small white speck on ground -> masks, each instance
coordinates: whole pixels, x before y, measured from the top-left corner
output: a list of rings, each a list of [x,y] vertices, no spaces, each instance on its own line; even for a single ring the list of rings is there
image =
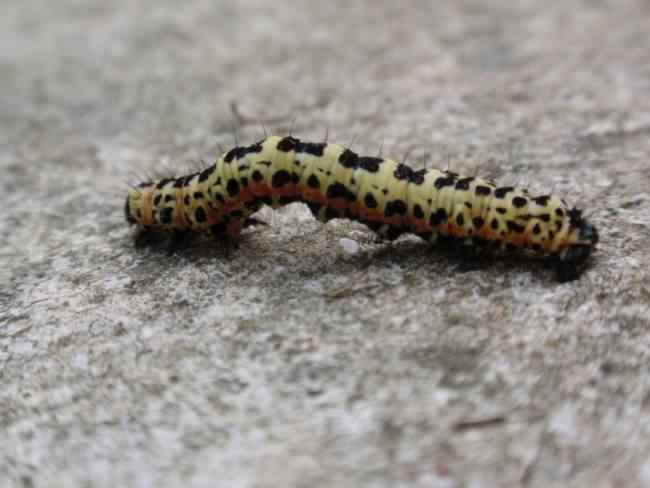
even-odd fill
[[[354,240],[345,237],[339,239],[339,244],[343,251],[348,255],[355,255],[359,253],[360,247],[358,242]]]

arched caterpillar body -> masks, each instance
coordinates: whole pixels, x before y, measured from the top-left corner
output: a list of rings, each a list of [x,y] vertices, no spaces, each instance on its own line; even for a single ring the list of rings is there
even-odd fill
[[[275,208],[297,200],[306,203],[315,217],[322,221],[344,217],[362,222],[381,236],[391,240],[403,233],[413,233],[430,242],[451,241],[466,249],[496,248],[500,250],[523,249],[533,255],[553,257],[557,263],[561,281],[579,276],[579,268],[591,254],[598,240],[597,230],[583,218],[580,210],[568,207],[562,199],[552,195],[531,196],[527,190],[498,185],[486,179],[461,176],[453,172],[434,169],[418,170],[389,159],[361,156],[338,144],[305,142],[293,137],[271,136],[247,147],[235,147],[218,159],[216,163],[197,173],[140,184],[129,192],[125,208],[126,220],[147,230],[206,232],[237,239],[246,219],[264,204]]]

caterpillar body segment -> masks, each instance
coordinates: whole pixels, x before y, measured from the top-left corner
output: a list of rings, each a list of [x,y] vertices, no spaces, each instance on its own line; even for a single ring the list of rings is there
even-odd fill
[[[236,239],[249,216],[265,204],[275,208],[297,201],[306,203],[315,217],[324,222],[338,217],[360,221],[383,237],[392,240],[404,233],[413,233],[433,243],[441,239],[464,248],[508,250],[521,249],[530,254],[554,258],[558,264],[559,277],[563,280],[574,279],[598,242],[598,232],[582,217],[580,209],[571,208],[560,198],[549,195],[532,196],[527,190],[498,185],[492,181],[434,169],[418,170],[386,158],[361,156],[338,144],[303,142],[296,138],[271,136],[250,146],[233,148],[202,172],[140,184],[130,191],[126,201],[125,214],[128,222],[152,231],[204,232]]]

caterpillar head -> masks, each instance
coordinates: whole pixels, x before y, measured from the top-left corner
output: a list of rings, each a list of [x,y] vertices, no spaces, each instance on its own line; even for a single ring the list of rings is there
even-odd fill
[[[558,274],[560,281],[569,281],[575,279],[579,275],[578,270],[586,261],[590,256],[599,240],[599,236],[596,227],[587,221],[582,215],[582,211],[576,208],[572,208],[568,213],[570,229],[568,244],[559,255]]]

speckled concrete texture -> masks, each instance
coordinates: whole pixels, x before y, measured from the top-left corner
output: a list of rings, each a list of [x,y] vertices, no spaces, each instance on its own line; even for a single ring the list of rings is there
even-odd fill
[[[0,487],[641,487],[650,485],[650,5],[642,0],[516,1],[509,0],[268,2],[262,0],[176,1],[4,0],[0,17],[0,258]],[[578,282],[557,284],[551,271],[533,262],[501,260],[477,270],[461,272],[462,264],[410,237],[379,244],[364,226],[339,220],[322,226],[299,204],[260,214],[271,225],[247,230],[239,249],[227,255],[205,239],[172,256],[155,246],[137,250],[121,212],[127,185],[152,174],[177,173],[214,158],[235,139],[248,144],[262,137],[262,122],[269,132],[344,143],[361,152],[407,158],[415,166],[444,166],[560,194],[585,210],[600,230],[601,243],[591,266]]]

